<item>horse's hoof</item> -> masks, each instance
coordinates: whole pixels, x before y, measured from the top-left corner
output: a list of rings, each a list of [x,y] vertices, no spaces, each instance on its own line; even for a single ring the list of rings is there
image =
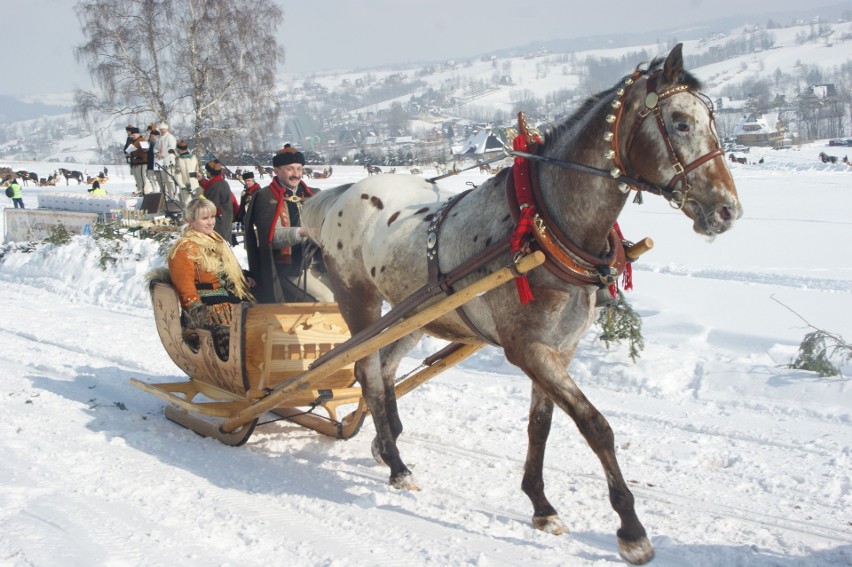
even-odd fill
[[[371,449],[372,455],[375,460],[378,464],[387,465],[381,455],[379,444],[379,439],[377,435],[372,441],[371,445]]]
[[[404,473],[391,477],[390,482],[391,487],[401,490],[415,491],[419,491],[420,489],[416,483],[411,472],[404,472]]]
[[[642,565],[651,561],[654,556],[654,550],[647,537],[644,537],[638,540],[630,542],[617,538],[620,556],[627,562],[634,565]]]
[[[536,529],[554,535],[560,535],[567,532],[568,528],[557,514],[545,516],[533,516],[533,523]]]

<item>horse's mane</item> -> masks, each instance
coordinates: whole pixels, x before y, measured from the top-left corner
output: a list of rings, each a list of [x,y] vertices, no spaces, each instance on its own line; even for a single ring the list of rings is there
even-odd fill
[[[611,88],[597,93],[587,98],[575,112],[565,119],[546,128],[544,135],[546,145],[555,142],[565,131],[569,130],[587,115],[600,100],[610,98],[617,89],[624,84],[624,80],[630,75],[627,75]],[[687,86],[691,90],[702,90],[702,83],[690,72],[683,70],[677,78],[677,83]],[[666,57],[655,57],[646,69],[646,74],[661,68],[665,61]]]

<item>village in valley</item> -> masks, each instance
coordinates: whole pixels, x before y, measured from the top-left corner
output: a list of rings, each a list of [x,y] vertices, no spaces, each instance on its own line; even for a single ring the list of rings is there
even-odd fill
[[[441,170],[479,162],[499,155],[517,132],[517,111],[523,111],[530,126],[543,127],[575,111],[589,94],[630,72],[637,61],[648,61],[672,48],[674,37],[669,42],[576,52],[558,52],[546,47],[433,63],[414,68],[324,72],[308,75],[284,75],[279,82],[280,117],[262,141],[236,135],[231,148],[221,148],[216,155],[234,167],[265,163],[276,148],[288,142],[302,148],[310,165],[366,165],[406,173],[412,168],[435,165]],[[852,22],[812,20],[779,24],[770,19],[763,25],[747,25],[683,42],[686,64],[701,81],[715,109],[719,133],[731,158],[746,159],[749,146],[787,148],[826,137],[843,146],[850,140],[850,90],[852,74],[846,54],[852,42]],[[43,113],[37,118],[17,120],[0,115],[0,161],[61,162],[91,178],[98,172],[86,171],[86,163],[120,162],[124,123],[85,123],[71,112],[71,95],[46,97],[29,105]],[[57,169],[38,173],[40,183],[49,185],[66,180]],[[181,135],[180,119],[175,119],[174,131]],[[28,105],[15,104],[24,113]],[[846,155],[838,150],[837,160]]]

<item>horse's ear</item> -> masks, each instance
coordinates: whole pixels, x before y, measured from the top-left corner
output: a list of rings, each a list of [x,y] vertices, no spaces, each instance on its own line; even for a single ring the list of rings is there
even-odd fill
[[[664,64],[664,76],[667,83],[676,83],[684,69],[682,52],[683,44],[678,42],[671,50]]]

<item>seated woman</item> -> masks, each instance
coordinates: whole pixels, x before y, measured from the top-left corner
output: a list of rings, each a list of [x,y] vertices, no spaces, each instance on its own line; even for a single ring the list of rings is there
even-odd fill
[[[169,274],[173,285],[178,294],[183,312],[182,321],[186,339],[192,340],[194,336],[193,330],[201,328],[211,330],[217,354],[222,360],[228,360],[232,306],[243,301],[255,301],[248,289],[253,283],[251,277],[247,280],[229,245],[214,229],[217,211],[216,206],[212,201],[202,198],[194,198],[187,204],[184,214],[187,224],[182,235],[171,248],[168,255]]]

